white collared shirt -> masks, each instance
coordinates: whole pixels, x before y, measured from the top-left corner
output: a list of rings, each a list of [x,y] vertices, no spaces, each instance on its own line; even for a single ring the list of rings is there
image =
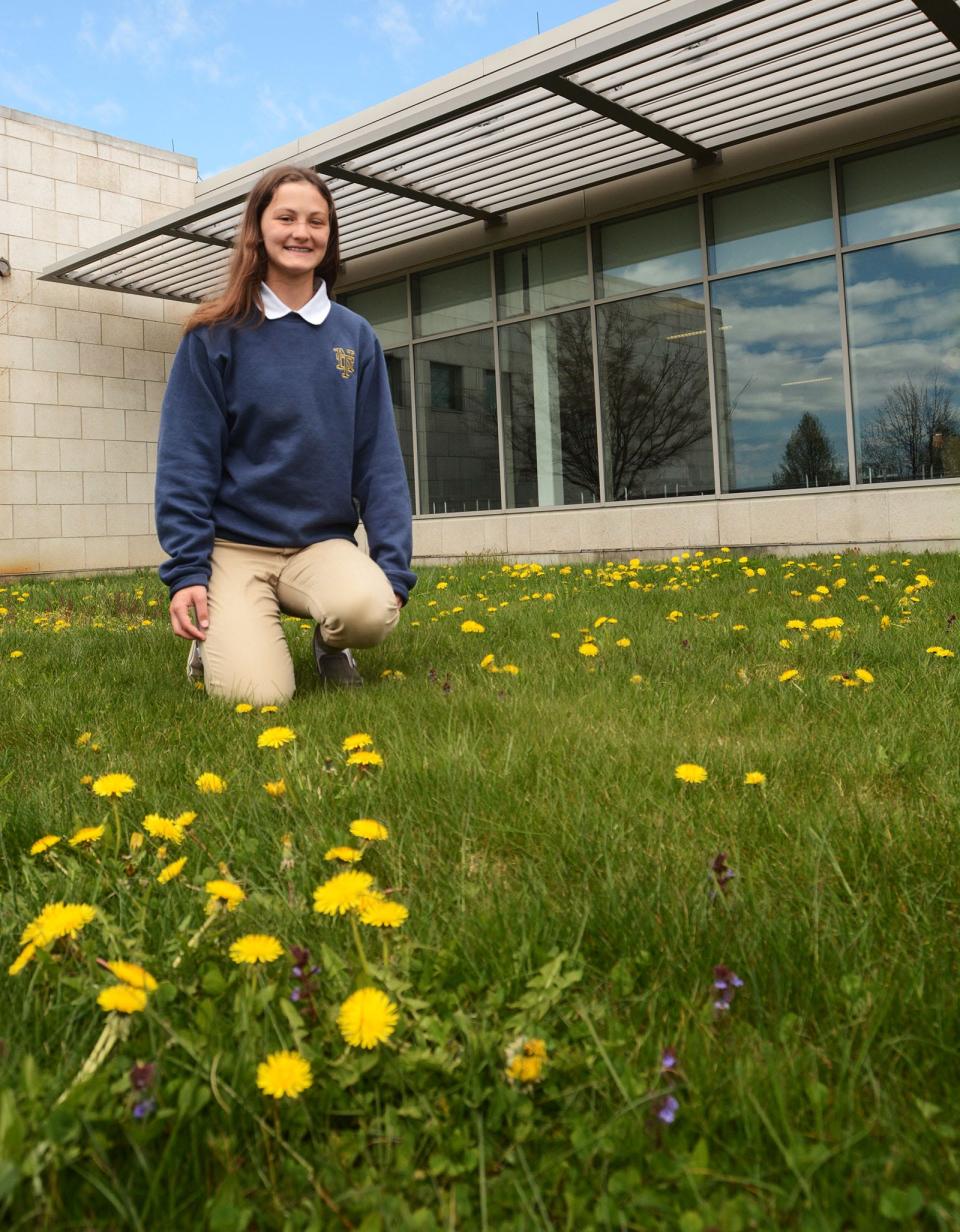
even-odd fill
[[[310,300],[298,309],[292,309],[282,302],[266,283],[261,282],[260,291],[261,301],[264,313],[268,320],[275,320],[294,312],[313,325],[323,324],[331,309],[331,304],[325,286],[325,282],[321,280],[318,289]]]

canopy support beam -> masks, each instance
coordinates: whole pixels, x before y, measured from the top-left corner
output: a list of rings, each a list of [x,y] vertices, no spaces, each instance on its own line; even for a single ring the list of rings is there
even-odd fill
[[[337,162],[315,164],[315,170],[320,174],[363,186],[425,204],[493,225],[501,224],[504,220],[503,215],[491,213],[453,200],[418,190],[393,182],[351,170]]]
[[[960,10],[954,0],[913,0],[916,6],[941,32],[960,51]]]

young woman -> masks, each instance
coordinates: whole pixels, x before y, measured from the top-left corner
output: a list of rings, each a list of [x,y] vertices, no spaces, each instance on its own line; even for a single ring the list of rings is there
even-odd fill
[[[319,175],[299,167],[281,166],[264,175],[251,190],[237,237],[225,292],[192,315],[174,361],[162,408],[156,480],[157,535],[169,558],[159,570],[171,593],[170,616],[174,633],[192,641],[187,675],[203,679],[210,695],[260,704],[284,702],[295,692],[293,665],[280,620],[281,612],[316,621],[313,650],[322,680],[339,686],[363,683],[349,648],[375,646],[391,632],[416,577],[411,571],[411,510],[383,355],[372,329],[363,319],[329,299],[339,264],[337,217],[332,196]],[[358,513],[367,533],[369,557],[355,545]]]

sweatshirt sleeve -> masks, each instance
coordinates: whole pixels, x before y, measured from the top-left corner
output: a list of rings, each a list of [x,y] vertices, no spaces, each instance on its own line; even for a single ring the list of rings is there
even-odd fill
[[[177,352],[162,405],[158,449],[155,502],[157,536],[169,559],[160,566],[159,576],[172,594],[190,585],[208,585],[211,571],[210,559],[214,540],[213,506],[222,478],[222,464],[227,441],[227,423],[221,374],[210,358],[206,343],[207,330],[199,329],[184,335]]]
[[[410,569],[412,550],[412,520],[408,484],[397,433],[385,361],[380,344],[371,331],[359,368],[353,475],[353,491],[367,536],[371,556],[388,577],[394,590],[405,603],[417,577]]]

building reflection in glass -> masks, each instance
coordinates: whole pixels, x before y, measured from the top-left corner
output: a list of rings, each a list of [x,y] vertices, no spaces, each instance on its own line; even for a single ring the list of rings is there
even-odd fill
[[[706,322],[702,287],[698,285],[603,305],[597,308],[598,345],[607,501],[709,493],[714,491],[706,345]]]
[[[833,257],[713,281],[711,285],[712,324],[717,365],[717,385],[722,483],[724,491],[747,491],[786,487],[824,487],[847,482],[848,469],[836,263]]]
[[[417,344],[414,348],[421,513],[459,512],[501,508],[496,389],[492,330],[486,329]]]
[[[960,477],[960,233],[935,235],[846,254],[844,258],[850,356],[857,444],[858,476],[861,483]]]
[[[589,311],[578,310],[503,327],[499,330],[502,404],[505,446],[507,504],[511,507],[548,506],[599,501],[597,432],[594,400],[592,346]]]

